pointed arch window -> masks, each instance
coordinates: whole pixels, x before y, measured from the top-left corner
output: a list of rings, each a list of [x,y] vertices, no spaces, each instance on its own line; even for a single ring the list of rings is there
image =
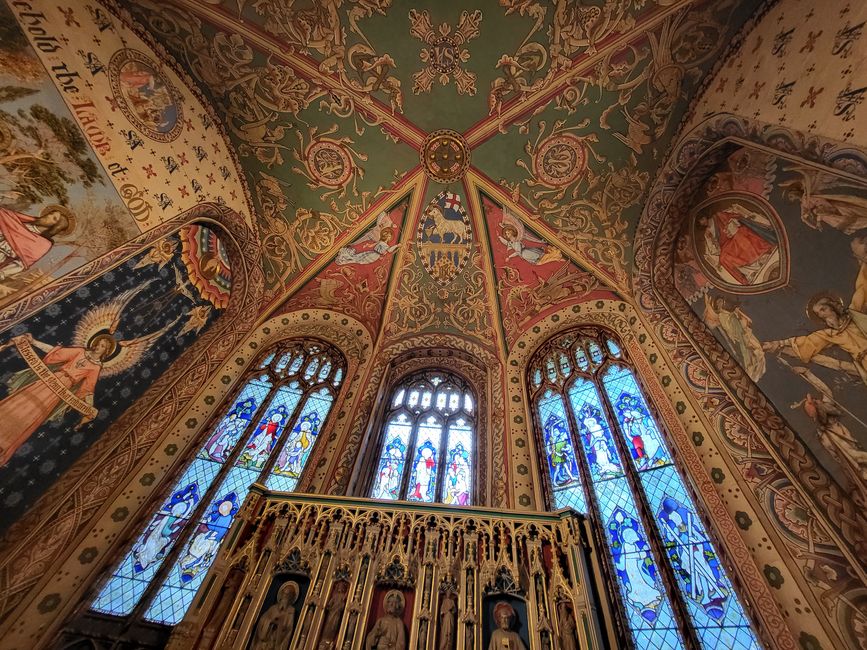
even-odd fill
[[[294,491],[344,378],[345,360],[341,353],[331,346],[317,340],[296,340],[281,344],[257,364],[212,429],[194,458],[91,605],[92,610],[107,615],[139,617],[153,623],[172,625],[181,622],[252,484],[258,481],[275,490]]]
[[[528,381],[539,448],[544,451],[550,497],[553,507],[570,507],[587,514],[594,526],[597,541],[608,548],[607,574],[616,585],[617,599],[636,648],[680,649],[687,648],[751,650],[760,646],[684,482],[672,461],[671,453],[624,351],[614,338],[599,329],[589,328],[565,333],[548,342],[535,354],[528,368]]]
[[[383,423],[382,440],[376,462],[370,497],[377,499],[434,502],[456,505],[469,505],[473,502],[476,429],[476,405],[473,393],[468,383],[457,375],[435,370],[425,370],[409,376],[393,387]]]

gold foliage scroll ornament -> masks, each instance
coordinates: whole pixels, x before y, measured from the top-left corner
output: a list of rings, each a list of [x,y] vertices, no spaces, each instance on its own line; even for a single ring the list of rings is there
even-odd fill
[[[302,175],[308,180],[307,186],[312,189],[327,188],[320,197],[324,202],[331,195],[339,199],[345,197],[348,185],[351,181],[352,195],[359,196],[357,182],[364,177],[364,169],[357,165],[357,161],[367,161],[368,155],[352,148],[353,140],[347,137],[331,137],[338,129],[336,124],[320,134],[317,127],[309,127],[306,139],[301,129],[296,131],[299,142],[299,149],[293,150],[293,156],[304,167],[293,167],[292,171]]]
[[[602,6],[586,6],[576,2],[557,1],[548,31],[549,40],[545,44],[541,39],[533,40],[533,36],[541,36],[546,17],[548,6],[531,0],[500,0],[506,15],[516,14],[533,18],[534,24],[518,49],[514,53],[502,55],[496,66],[502,75],[492,82],[488,100],[490,114],[499,114],[503,104],[513,97],[543,90],[550,86],[558,72],[571,67],[573,57],[583,51],[589,54],[595,53],[597,43],[614,33],[625,33],[633,27],[635,22],[631,12],[644,5],[643,0],[606,0]]]
[[[441,85],[446,85],[453,76],[458,94],[476,95],[476,74],[465,69],[461,65],[470,59],[470,51],[462,46],[479,35],[479,27],[483,16],[480,10],[462,12],[457,28],[453,32],[450,25],[443,23],[436,29],[432,25],[428,12],[411,9],[409,13],[410,25],[410,34],[425,43],[429,47],[421,49],[420,58],[426,65],[424,69],[413,74],[413,93],[417,95],[423,93],[430,92],[434,79],[438,79]]]
[[[277,179],[260,171],[260,180],[256,188],[261,209],[260,224],[266,256],[264,263],[267,281],[272,284],[282,280],[292,273],[297,271],[306,263],[329,250],[336,238],[344,230],[344,224],[332,214],[298,207],[293,218],[286,216],[289,204]]]

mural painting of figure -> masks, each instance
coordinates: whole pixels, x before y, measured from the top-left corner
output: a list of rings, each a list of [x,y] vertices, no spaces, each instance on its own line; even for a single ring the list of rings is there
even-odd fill
[[[0,347],[0,351],[15,346],[30,367],[12,375],[7,384],[10,394],[0,402],[0,419],[4,424],[0,432],[0,465],[5,464],[25,441],[46,422],[57,422],[72,408],[83,415],[76,429],[95,419],[98,411],[93,404],[98,379],[121,373],[135,365],[157,340],[180,320],[176,319],[154,332],[135,339],[118,341],[114,337],[122,312],[138,292],[143,290],[147,285],[124,292],[106,304],[96,306],[86,314],[76,328],[71,346],[54,345],[35,340],[29,333],[15,337]],[[34,348],[46,354],[41,360],[35,352]]]
[[[718,209],[708,214],[700,214],[696,222],[697,232],[702,239],[703,249],[699,254],[723,279],[737,285],[750,286],[764,281],[773,274],[770,270],[776,267],[778,275],[780,257],[778,235],[769,219],[733,199],[719,204]]]
[[[847,371],[859,377],[867,385],[867,298],[867,236],[854,239],[851,246],[859,265],[859,270],[855,280],[855,287],[849,306],[844,306],[842,299],[830,293],[821,293],[812,297],[807,306],[807,313],[812,319],[824,324],[824,328],[806,335],[762,343],[763,350],[770,352],[783,352],[795,356],[803,363],[815,362],[835,369]],[[852,363],[848,364],[822,354],[827,348],[837,348],[851,355]]]
[[[796,166],[786,170],[798,173],[802,178],[781,182],[780,186],[786,189],[785,195],[788,200],[800,204],[802,222],[811,228],[821,231],[826,225],[851,236],[862,229],[867,229],[867,199],[852,192],[850,187],[839,179],[825,173]]]
[[[557,261],[563,261],[562,255],[558,249],[527,233],[522,222],[515,216],[508,212],[504,212],[500,227],[501,233],[498,237],[501,243],[505,245],[509,251],[508,259],[518,257],[533,265],[542,265]]]
[[[42,210],[39,216],[32,216],[0,206],[0,280],[9,279],[31,267],[49,252],[54,243],[54,238],[70,233],[74,230],[76,221],[74,215],[65,207],[58,205],[51,205]]]
[[[760,381],[766,370],[766,360],[762,344],[752,332],[752,319],[740,308],[721,296],[715,297],[705,293],[705,304],[704,321],[711,329],[715,329],[721,334],[726,346],[754,382]]]
[[[377,225],[351,244],[340,249],[335,259],[335,264],[340,265],[356,264],[361,265],[367,265],[375,262],[385,255],[395,251],[399,248],[399,244],[389,245],[395,233],[394,223],[386,212],[381,212],[377,219]],[[374,247],[368,248],[372,241]]]

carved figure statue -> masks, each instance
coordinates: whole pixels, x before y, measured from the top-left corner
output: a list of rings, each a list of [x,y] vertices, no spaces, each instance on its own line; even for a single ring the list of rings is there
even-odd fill
[[[566,601],[562,601],[557,604],[559,626],[560,646],[561,650],[578,650],[578,646],[576,636],[576,625],[574,617],[571,610]]]
[[[497,628],[492,634],[488,646],[488,650],[526,650],[526,647],[517,633],[511,630],[514,621],[516,617],[516,613],[512,606],[506,601],[500,601],[494,607],[494,617]]]
[[[451,594],[447,594],[443,599],[440,612],[439,643],[438,650],[450,650],[454,647],[455,633],[455,626],[456,604],[454,598]]]
[[[344,612],[347,593],[347,582],[340,581],[335,584],[326,606],[326,613],[318,648],[321,650],[329,650],[335,646],[341,623]]]
[[[402,619],[400,618],[404,611],[405,601],[403,593],[398,590],[390,590],[385,597],[385,614],[378,619],[366,639],[365,650],[406,650],[406,630]]]
[[[298,597],[299,587],[295,581],[289,581],[280,587],[277,597],[277,602],[268,609],[262,616],[257,625],[253,643],[251,647],[252,650],[285,650],[291,641],[295,625],[295,611],[294,604]]]

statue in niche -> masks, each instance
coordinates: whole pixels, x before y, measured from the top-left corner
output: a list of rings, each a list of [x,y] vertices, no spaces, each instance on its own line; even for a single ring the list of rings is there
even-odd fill
[[[511,629],[514,621],[516,617],[516,613],[512,606],[506,601],[500,601],[494,607],[494,617],[497,628],[492,634],[488,646],[488,650],[526,650],[526,647],[518,634]]]
[[[294,604],[298,598],[299,590],[298,584],[293,581],[289,581],[280,587],[277,596],[277,602],[268,609],[258,622],[251,650],[285,650],[291,641],[295,625],[295,611]]]
[[[578,650],[576,634],[576,623],[571,609],[566,601],[560,601],[557,606],[559,625],[560,646],[561,650]]]
[[[343,617],[347,596],[348,586],[346,582],[340,581],[335,584],[326,606],[326,612],[319,644],[318,646],[319,650],[331,650],[335,646]]]
[[[438,650],[451,650],[454,646],[455,635],[456,613],[457,608],[454,598],[451,594],[447,594],[444,598],[441,605],[440,616],[439,638],[440,640]]]
[[[405,600],[402,592],[393,589],[386,594],[384,602],[385,612],[376,622],[366,639],[365,650],[406,650],[406,633],[404,624],[401,618],[405,607]]]

